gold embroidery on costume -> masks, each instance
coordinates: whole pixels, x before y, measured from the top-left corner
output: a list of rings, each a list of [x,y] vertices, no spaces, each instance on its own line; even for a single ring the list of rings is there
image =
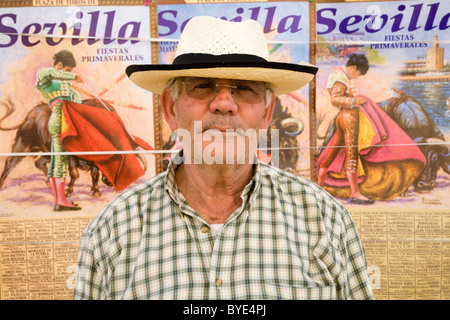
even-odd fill
[[[350,80],[342,67],[336,69],[331,73],[327,82],[327,87],[330,97],[332,105],[341,110],[336,119],[337,131],[336,130],[337,138],[334,146],[341,146],[345,145],[346,149],[346,157],[344,165],[344,169],[353,173],[357,172],[359,159],[358,145],[359,129],[359,108],[352,108],[352,104],[355,96],[359,93],[352,81]],[[338,148],[334,148],[327,156],[321,164],[321,167],[328,167],[332,162],[338,152]]]

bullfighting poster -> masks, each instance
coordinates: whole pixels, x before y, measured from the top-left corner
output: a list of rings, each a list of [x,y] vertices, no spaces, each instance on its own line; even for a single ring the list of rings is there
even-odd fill
[[[21,7],[13,1],[2,1],[0,9],[0,234],[0,299],[71,299],[80,235],[88,223],[121,191],[155,175],[155,132],[152,95],[132,84],[125,74],[125,67],[131,64],[151,63],[150,26],[150,7],[143,1],[129,1],[127,6],[97,5],[98,1],[77,1],[78,6],[65,6],[66,1],[33,1],[29,7]]]
[[[319,145],[328,148],[321,148],[318,159],[319,181],[328,191],[349,205],[362,205],[367,197],[373,200],[376,207],[449,208],[450,158],[449,150],[450,130],[450,67],[449,18],[450,4],[446,1],[427,0],[423,1],[400,1],[317,4],[317,62],[319,72],[316,78],[317,88],[317,112]],[[359,56],[367,61],[367,68],[355,75],[351,72]],[[363,99],[366,103],[358,105],[359,99]],[[353,180],[356,187],[351,188]]]
[[[293,2],[280,2],[276,1],[262,2],[236,2],[218,1],[214,3],[188,3],[190,2],[176,4],[172,1],[157,1],[160,63],[172,63],[177,45],[177,41],[184,26],[191,17],[202,15],[218,17],[230,21],[240,22],[247,19],[256,20],[263,28],[269,48],[269,60],[274,61],[296,63],[309,62],[309,3],[305,1]],[[269,162],[283,169],[305,177],[309,179],[311,170],[310,163],[310,131],[309,96],[308,85],[300,90],[281,96],[277,98],[274,114],[269,133],[261,135],[258,154],[263,161]],[[169,149],[174,150],[180,146],[176,137],[172,135],[167,125],[163,125],[162,129],[163,143],[163,149]],[[167,163],[171,153],[165,155]]]
[[[449,150],[450,132],[450,2],[441,0],[405,1],[364,1],[349,3],[316,3],[316,64],[320,67],[316,79],[316,96],[318,152],[318,182],[349,209],[357,225],[363,241],[375,294],[378,299],[450,299],[450,245],[450,154]]]

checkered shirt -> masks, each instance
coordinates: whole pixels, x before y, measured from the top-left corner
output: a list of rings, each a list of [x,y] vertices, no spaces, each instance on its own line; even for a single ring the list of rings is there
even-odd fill
[[[228,219],[218,234],[188,204],[176,186],[175,177],[175,166],[172,162],[168,170],[143,183],[124,192],[109,204],[87,227],[81,239],[74,299],[300,299],[374,299],[368,275],[364,250],[353,221],[347,210],[324,190],[307,180],[274,167],[258,162],[253,179],[244,189],[241,195],[243,203]]]

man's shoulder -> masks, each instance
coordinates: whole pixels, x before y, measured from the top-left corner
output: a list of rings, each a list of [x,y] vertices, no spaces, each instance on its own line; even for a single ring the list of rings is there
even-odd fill
[[[151,195],[156,192],[164,188],[167,175],[167,172],[163,172],[159,174],[136,185],[132,187],[127,189],[117,196],[112,203],[115,201],[124,201],[133,197],[145,195]]]
[[[327,86],[328,88],[336,82],[340,82],[345,84],[348,82],[348,78],[343,68],[341,67],[335,67],[330,73],[328,77],[327,84]]]
[[[38,77],[42,77],[47,75],[50,74],[53,68],[49,67],[42,67],[37,70],[36,74]]]
[[[132,220],[138,219],[142,219],[142,214],[149,205],[152,204],[155,199],[162,198],[164,194],[164,191],[166,172],[163,172],[124,191],[114,198],[90,224],[85,231],[86,233],[93,232],[106,226],[106,225],[111,226],[117,224],[125,224]]]
[[[54,69],[50,67],[42,67],[40,68],[39,68],[37,72],[40,73],[38,72],[43,72],[48,71]]]
[[[274,182],[274,186],[277,186],[280,191],[287,195],[289,195],[294,199],[298,200],[307,198],[312,199],[318,203],[324,202],[329,205],[345,210],[345,207],[325,190],[313,182],[305,178],[295,174],[273,166],[265,164],[261,164],[261,171],[262,181],[269,180]]]
[[[296,187],[300,188],[301,187],[305,188],[310,189],[315,192],[323,189],[313,182],[305,178],[295,174],[291,172],[286,171],[277,167],[263,163],[261,163],[261,175],[263,179],[265,178],[273,180],[277,183],[282,184],[292,185],[292,187]]]

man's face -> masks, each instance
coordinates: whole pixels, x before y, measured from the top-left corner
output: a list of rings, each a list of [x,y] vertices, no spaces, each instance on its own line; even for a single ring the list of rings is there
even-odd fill
[[[261,129],[267,129],[271,121],[274,104],[274,99],[266,106],[266,87],[264,83],[239,81],[226,79],[210,79],[186,78],[181,85],[181,93],[178,100],[174,101],[172,106],[168,105],[172,112],[163,112],[171,129],[189,133],[188,141],[183,141],[184,155],[188,156],[186,152],[190,147],[191,163],[236,163],[248,163],[256,149],[259,134]]]
[[[74,68],[70,66],[66,66],[61,62],[59,62],[54,65],[54,69],[61,70],[67,72],[71,72],[73,69]]]
[[[358,79],[361,75],[360,69],[359,71],[358,69],[357,71],[356,66],[348,66],[347,69],[348,75],[351,80]]]

